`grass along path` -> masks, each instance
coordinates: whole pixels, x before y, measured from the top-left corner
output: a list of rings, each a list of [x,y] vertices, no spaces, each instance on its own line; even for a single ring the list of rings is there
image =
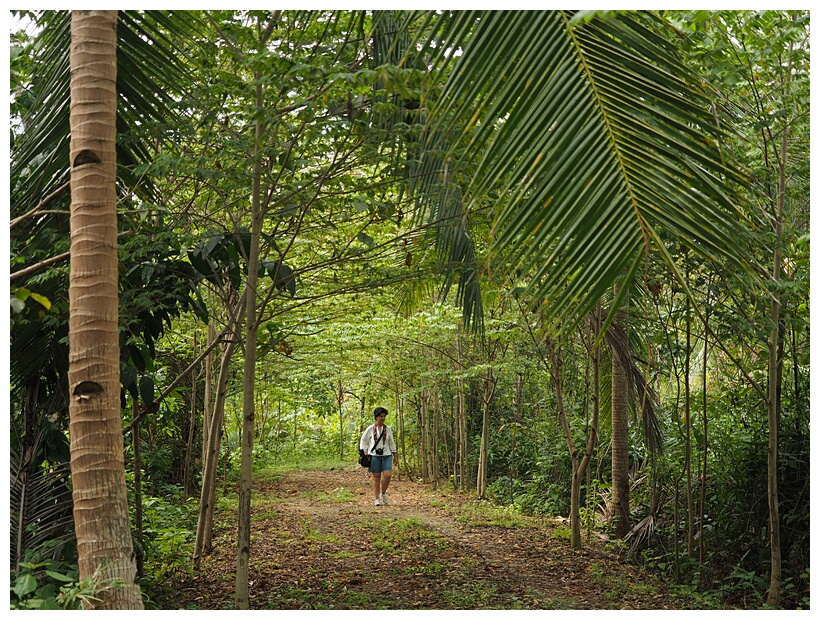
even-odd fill
[[[567,523],[530,517],[455,493],[435,489],[398,477],[390,484],[388,506],[373,507],[368,476],[361,467],[288,473],[255,484],[252,510],[251,609],[680,609],[686,605],[668,587],[609,551],[601,541],[587,541],[584,551],[570,550]],[[235,589],[236,513],[217,515],[219,523],[232,525],[214,531],[214,553],[203,560],[200,572],[172,582],[176,609],[232,609]]]

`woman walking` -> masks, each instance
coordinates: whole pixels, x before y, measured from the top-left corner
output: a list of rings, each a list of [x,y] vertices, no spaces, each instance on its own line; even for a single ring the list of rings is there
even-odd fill
[[[393,460],[397,453],[396,446],[391,428],[385,425],[387,410],[382,407],[376,407],[374,411],[375,423],[365,430],[360,440],[360,449],[371,456],[371,463],[369,469],[371,476],[372,488],[375,506],[388,505],[387,490],[391,480]]]

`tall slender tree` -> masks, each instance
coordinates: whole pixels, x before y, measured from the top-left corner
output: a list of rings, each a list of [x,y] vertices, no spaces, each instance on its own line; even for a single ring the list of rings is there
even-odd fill
[[[613,346],[612,353],[611,388],[612,462],[612,520],[616,536],[623,538],[630,531],[629,468],[629,440],[628,425],[629,419],[627,361],[621,358],[622,353]],[[624,323],[628,316],[625,301],[615,315],[617,322]],[[619,288],[616,284],[614,295],[615,300],[619,297]]]
[[[241,464],[236,585],[236,609],[249,609],[250,514],[252,485],[252,459],[255,430],[255,400],[257,336],[260,322],[257,313],[258,271],[263,213],[261,202],[261,180],[262,170],[260,152],[266,125],[257,117],[254,123],[254,144],[252,153],[251,238],[250,250],[247,263],[246,298],[246,324],[245,338]],[[258,110],[264,109],[264,86],[261,81],[262,77],[258,72],[254,74],[255,85],[255,105]],[[264,49],[278,16],[277,11],[265,32],[261,34],[259,43]]]

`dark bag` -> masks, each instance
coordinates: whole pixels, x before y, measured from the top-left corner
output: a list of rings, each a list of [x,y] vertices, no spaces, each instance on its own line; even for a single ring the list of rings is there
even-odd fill
[[[371,455],[366,453],[363,449],[359,448],[360,457],[358,463],[363,467],[369,468],[371,464]],[[374,448],[378,445],[381,440],[385,437],[387,428],[385,428],[380,437],[375,441]]]
[[[359,464],[363,467],[369,468],[371,461],[371,455],[365,453],[365,451],[360,448],[359,451],[360,455],[359,460]]]

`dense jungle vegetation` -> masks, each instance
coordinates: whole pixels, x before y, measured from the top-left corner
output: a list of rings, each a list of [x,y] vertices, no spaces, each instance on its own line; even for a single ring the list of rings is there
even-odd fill
[[[250,535],[253,484],[263,470],[287,471],[313,463],[355,466],[359,437],[378,406],[387,407],[399,448],[396,469],[409,479],[507,509],[508,514],[568,518],[567,549],[577,552],[598,539],[675,588],[691,608],[809,608],[809,380],[810,32],[809,11],[499,12],[227,11],[13,11],[10,47],[10,582],[12,608],[139,608],[170,600],[162,585],[172,576],[195,575],[214,546],[214,510],[229,504],[236,510],[236,609],[247,609],[256,550]]]

